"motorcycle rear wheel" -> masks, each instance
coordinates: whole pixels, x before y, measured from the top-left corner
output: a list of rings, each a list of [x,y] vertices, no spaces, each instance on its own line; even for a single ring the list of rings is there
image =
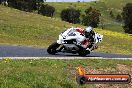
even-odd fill
[[[56,42],[55,42],[53,43],[48,47],[47,52],[50,54],[54,55],[58,52],[57,51],[56,49],[61,45]]]

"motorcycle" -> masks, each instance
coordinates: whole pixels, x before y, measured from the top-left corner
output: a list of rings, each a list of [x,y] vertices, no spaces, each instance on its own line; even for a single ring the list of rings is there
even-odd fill
[[[71,28],[70,30],[66,30],[59,35],[59,39],[55,42],[50,45],[47,50],[48,53],[54,55],[59,52],[68,53],[77,54],[78,52],[79,56],[87,56],[85,55],[90,54],[91,51],[97,48],[96,44],[99,42],[101,42],[103,38],[103,35],[99,34],[100,33],[95,33],[94,42],[90,42],[90,39],[86,39],[82,42],[85,43],[87,47],[85,48],[82,47],[80,43],[80,46],[78,43],[77,45],[77,40],[73,38],[78,35],[77,34],[72,32],[71,33]]]

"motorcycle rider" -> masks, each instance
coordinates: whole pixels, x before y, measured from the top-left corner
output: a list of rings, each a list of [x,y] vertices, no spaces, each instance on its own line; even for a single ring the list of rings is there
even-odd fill
[[[86,39],[88,39],[90,43],[91,44],[87,47],[90,48],[93,46],[93,45],[95,41],[94,37],[95,39],[95,32],[93,31],[93,27],[89,26],[90,27],[85,28],[85,33],[84,31]]]
[[[94,38],[95,34],[92,27],[90,26],[89,26],[84,29],[78,27],[76,28],[71,28],[67,29],[68,32],[66,33],[73,34],[77,35],[75,36],[70,36],[66,39],[68,40],[72,39],[76,39],[77,43],[77,45],[78,45],[86,49],[88,49],[92,47],[94,43],[92,42],[94,42]],[[88,45],[89,45],[89,46],[88,47]]]

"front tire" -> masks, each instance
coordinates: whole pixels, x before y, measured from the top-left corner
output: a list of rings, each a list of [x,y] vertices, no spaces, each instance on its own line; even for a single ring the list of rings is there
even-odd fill
[[[87,56],[85,55],[90,54],[90,51],[88,51],[82,47],[81,46],[78,52],[79,56]]]
[[[53,43],[48,47],[47,52],[50,54],[54,55],[58,52],[57,51],[56,49],[61,45],[56,42],[55,42]]]

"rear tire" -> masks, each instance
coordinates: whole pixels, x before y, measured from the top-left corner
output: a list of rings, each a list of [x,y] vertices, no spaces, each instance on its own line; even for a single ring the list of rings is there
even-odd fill
[[[50,54],[54,55],[58,52],[57,51],[56,49],[61,45],[56,42],[55,42],[53,43],[48,47],[47,52]]]

